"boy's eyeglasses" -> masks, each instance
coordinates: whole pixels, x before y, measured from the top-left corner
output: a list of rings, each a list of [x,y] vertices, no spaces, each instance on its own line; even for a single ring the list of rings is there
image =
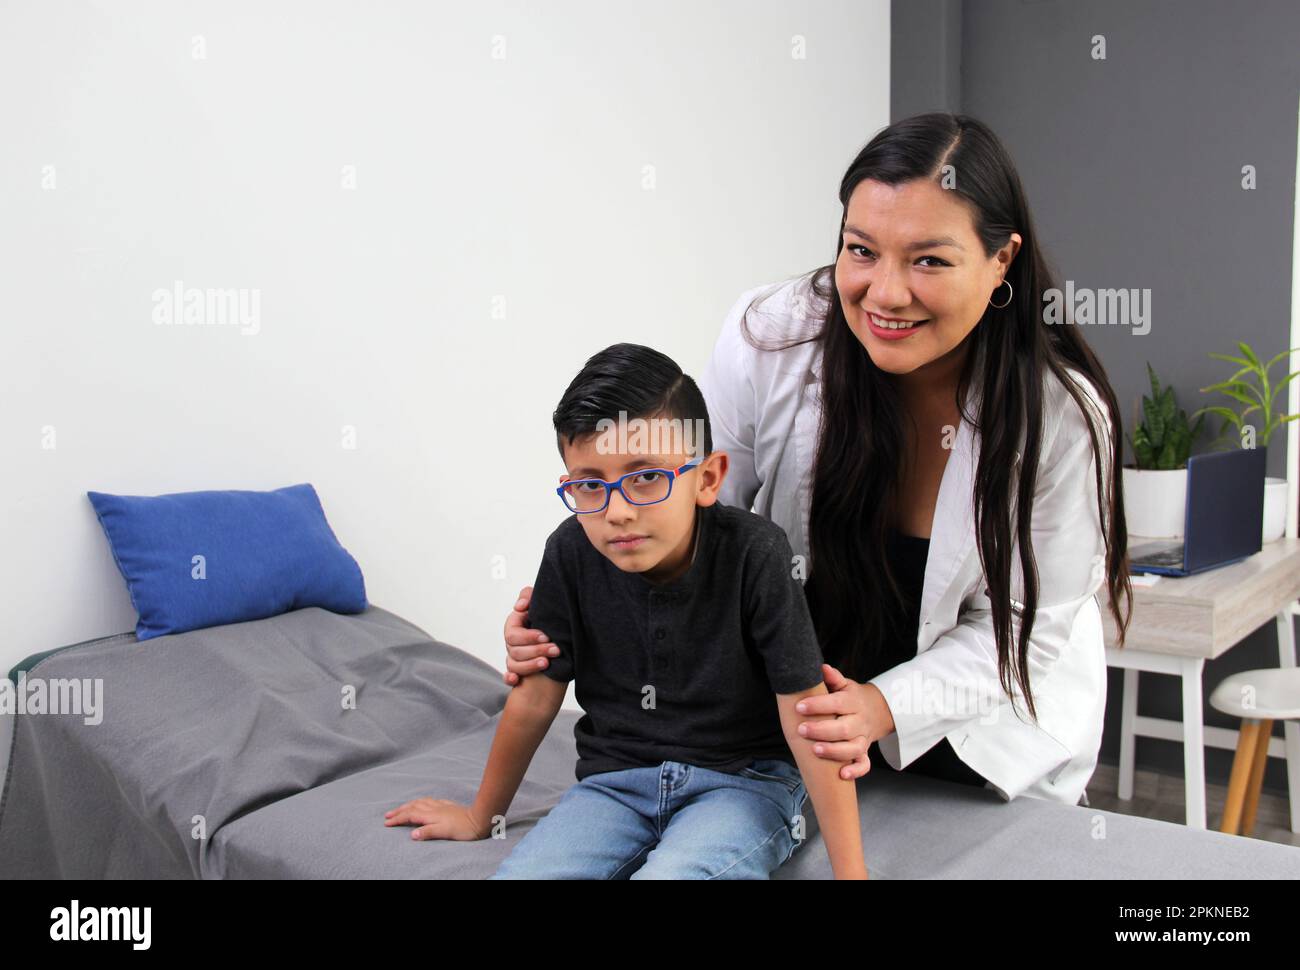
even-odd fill
[[[655,504],[666,500],[669,496],[675,479],[701,462],[704,458],[697,458],[675,469],[655,468],[637,469],[612,482],[596,479],[572,480],[561,485],[556,490],[569,511],[579,514],[598,513],[607,507],[613,489],[617,489],[629,504],[640,506]]]

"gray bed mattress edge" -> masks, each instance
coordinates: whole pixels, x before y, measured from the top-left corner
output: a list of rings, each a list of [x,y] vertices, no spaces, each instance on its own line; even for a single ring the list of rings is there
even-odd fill
[[[508,691],[498,669],[375,606],[352,617],[310,607],[276,617],[148,640],[108,638],[53,652],[37,662],[28,677],[97,680],[103,685],[103,718],[97,725],[74,713],[0,718],[0,878],[485,878],[574,781],[576,711],[562,711],[538,750],[509,814],[505,838],[469,843],[412,841],[408,829],[383,825],[384,811],[421,794],[466,803],[473,798]],[[993,792],[879,770],[857,782],[865,853],[873,878],[1300,878],[1300,848],[1027,797],[1005,802]],[[810,808],[809,837],[775,878],[830,878],[829,863]]]

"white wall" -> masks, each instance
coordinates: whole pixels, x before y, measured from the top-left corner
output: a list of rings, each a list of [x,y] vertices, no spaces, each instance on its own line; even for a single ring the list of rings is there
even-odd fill
[[[810,269],[834,256],[838,180],[857,149],[888,120],[889,8],[886,0],[801,2],[310,3],[28,2],[0,8],[0,309],[5,347],[0,356],[0,579],[7,635],[0,644],[0,670],[35,651],[134,628],[135,614],[84,492],[90,489],[131,494],[314,483],[337,535],[363,567],[370,600],[503,668],[500,627],[519,587],[531,582],[545,538],[566,514],[551,490],[561,470],[549,414],[586,357],[618,339],[652,344],[698,375],[726,310],[743,289]],[[260,327],[156,325],[153,294],[178,279],[187,286],[260,290]],[[355,166],[356,189],[342,188],[343,166]],[[806,59],[791,57],[795,34],[806,38]],[[343,448],[343,426],[355,426],[357,448]],[[493,298],[505,298],[506,319],[493,319]],[[493,578],[493,556],[504,556],[505,578]],[[505,58],[494,58],[494,35],[505,37]]]

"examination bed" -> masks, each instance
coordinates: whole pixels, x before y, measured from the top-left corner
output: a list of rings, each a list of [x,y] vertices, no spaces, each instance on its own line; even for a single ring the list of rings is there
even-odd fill
[[[484,878],[574,781],[576,712],[562,711],[544,740],[509,813],[508,837],[477,842],[414,842],[407,827],[385,827],[384,811],[421,795],[467,803],[473,797],[508,690],[497,669],[374,605],[361,614],[344,616],[313,607],[266,619],[138,641],[130,632],[38,654],[11,671],[11,680],[102,679],[102,722],[88,725],[81,714],[0,715],[0,878]],[[865,851],[872,878],[1300,878],[1300,849],[1027,797],[1006,803],[994,792],[878,770],[858,782]],[[809,840],[775,878],[830,878],[830,868],[810,809]]]

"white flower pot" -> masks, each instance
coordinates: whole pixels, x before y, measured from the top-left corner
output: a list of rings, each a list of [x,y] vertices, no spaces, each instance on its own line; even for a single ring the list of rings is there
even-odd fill
[[[1262,541],[1266,543],[1279,539],[1284,535],[1286,522],[1287,481],[1283,478],[1267,477],[1265,481],[1265,487]]]
[[[1187,469],[1161,470],[1147,470],[1125,467],[1123,473],[1124,507],[1128,534],[1142,537],[1179,538],[1184,537],[1186,498]]]

